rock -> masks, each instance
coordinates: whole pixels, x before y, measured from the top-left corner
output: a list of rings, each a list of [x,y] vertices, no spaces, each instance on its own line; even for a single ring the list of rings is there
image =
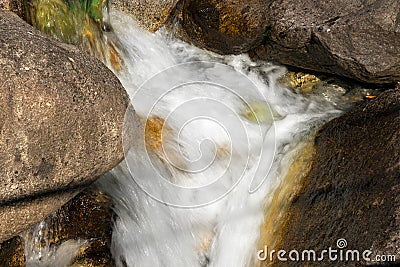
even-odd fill
[[[353,0],[336,0],[328,1],[308,0],[301,2],[289,0],[253,0],[249,1],[227,0],[189,0],[180,2],[177,6],[171,25],[179,37],[198,46],[218,53],[225,54],[249,52],[254,59],[261,59],[302,69],[331,74],[353,79],[366,83],[386,85],[397,83],[400,79],[400,5],[398,0],[369,1]],[[180,22],[177,31],[174,21]]]
[[[214,0],[190,0],[184,2],[179,8],[180,12],[174,15],[178,19],[180,27],[179,26],[178,34],[181,38],[198,46],[218,53],[227,54],[233,53],[236,54],[246,52],[257,45],[261,43],[267,23],[266,14],[267,16],[267,1],[259,0],[244,1],[234,0],[224,0],[220,1]]]
[[[340,77],[329,75],[287,71],[279,80],[279,83],[295,92],[295,93],[302,94],[308,97],[312,97],[312,95],[319,95],[324,97],[328,101],[334,104],[338,109],[344,110],[348,110],[353,107],[357,103],[366,99],[372,99],[381,93],[384,88],[377,88],[371,84],[369,88],[364,84],[352,80],[346,79]]]
[[[44,220],[43,227],[40,228],[43,234],[42,239],[47,241],[50,247],[55,247],[59,248],[67,242],[76,241],[80,240],[84,244],[78,252],[77,256],[72,259],[71,266],[94,266],[98,267],[115,266],[110,250],[112,233],[113,215],[110,198],[104,193],[95,188],[91,188],[82,192],[66,204],[56,212]],[[29,252],[33,252],[31,248],[38,246],[42,242],[38,241],[34,231],[28,231],[24,236]],[[28,253],[28,260],[30,255]]]
[[[95,188],[91,188],[82,192],[62,207],[56,212],[47,217],[44,221],[21,235],[22,237],[16,237],[0,244],[0,266],[20,267],[24,266],[28,263],[32,266],[36,266],[35,263],[40,252],[42,253],[42,261],[40,265],[52,266],[56,266],[52,258],[55,253],[58,257],[69,256],[56,253],[69,242],[79,242],[83,244],[76,257],[72,257],[72,262],[68,262],[68,266],[91,266],[102,267],[115,266],[110,250],[112,231],[113,214],[109,197],[102,192]],[[25,255],[24,249],[26,249],[27,254]],[[38,230],[42,232],[38,235]]]
[[[16,237],[14,238],[6,241],[0,244],[0,266],[11,267],[21,267],[25,266],[25,262],[24,247],[23,241],[21,237]]]
[[[125,112],[130,100],[116,76],[99,61],[83,53],[72,46],[62,44],[42,34],[10,12],[0,11],[0,161],[2,165],[0,169],[0,209],[17,209],[21,203],[41,202],[40,198],[64,192],[66,196],[55,201],[47,200],[44,213],[38,213],[40,205],[25,214],[28,224],[42,220],[44,216],[55,210],[83,187],[118,164],[123,158],[121,135]],[[0,241],[18,233],[25,222],[17,216],[0,226]]]
[[[378,84],[392,84],[400,80],[400,19],[400,2],[396,0],[370,1],[352,0],[340,0],[328,1],[308,0],[300,2],[288,0],[275,0],[269,7],[267,26],[265,30],[265,38],[263,44],[251,52],[254,58],[277,62],[304,69],[344,76],[364,82]]]
[[[313,249],[320,252],[331,247],[337,250],[337,240],[345,238],[348,244],[346,249],[357,249],[362,253],[365,249],[373,252],[371,259],[377,254],[388,255],[398,255],[400,246],[400,143],[400,89],[385,91],[375,99],[366,101],[355,109],[325,125],[319,133],[315,141],[316,155],[311,169],[301,189],[292,199],[286,217],[281,224],[284,228],[280,243],[274,249],[297,250]],[[326,261],[320,262],[310,262],[308,266],[331,266],[332,262]],[[281,262],[275,262],[276,266],[288,266]],[[355,266],[353,261],[349,266]]]
[[[11,5],[10,0],[0,0],[0,9],[5,10],[9,10],[11,9]]]
[[[28,14],[28,10],[29,2],[32,0],[0,0],[0,10],[1,10],[11,11],[17,14],[21,17],[25,19]]]
[[[10,238],[23,231],[32,225],[37,223],[47,217],[57,209],[68,201],[81,191],[80,189],[76,189],[63,192],[58,192],[28,199],[13,202],[9,204],[0,205],[0,240],[5,240]]]
[[[165,0],[161,1],[157,0],[111,0],[111,8],[117,9],[125,12],[132,15],[137,21],[140,26],[150,31],[154,32],[157,30],[166,22],[175,6],[179,0]]]

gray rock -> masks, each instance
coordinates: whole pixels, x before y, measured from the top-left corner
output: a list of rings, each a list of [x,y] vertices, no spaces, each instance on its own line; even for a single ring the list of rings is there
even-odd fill
[[[0,184],[0,203],[1,209],[61,192],[74,191],[61,201],[48,202],[50,206],[46,215],[55,210],[75,194],[76,189],[91,183],[99,176],[117,165],[123,158],[121,135],[125,112],[130,101],[124,89],[116,77],[100,61],[85,54],[72,46],[62,44],[42,34],[10,12],[0,11]],[[22,229],[18,224],[27,223],[15,216],[13,220],[8,219],[9,224],[1,224],[0,233],[15,234]],[[44,216],[33,209],[28,213],[29,223],[42,220]],[[2,222],[4,218],[4,212],[0,212]],[[0,240],[4,240],[4,235],[0,235]],[[12,230],[6,232],[5,227]]]
[[[255,49],[252,53],[256,58],[273,61],[305,69],[348,77],[364,82],[378,84],[393,83],[400,80],[400,1],[396,0],[369,1],[353,0],[336,0],[328,1],[308,0],[300,2],[289,0],[276,0],[269,6],[268,25],[265,32],[265,39],[263,45]]]
[[[133,16],[141,27],[153,32],[160,28],[167,20],[175,6],[179,0],[165,0],[161,1],[157,0],[111,0],[111,8],[123,11]]]

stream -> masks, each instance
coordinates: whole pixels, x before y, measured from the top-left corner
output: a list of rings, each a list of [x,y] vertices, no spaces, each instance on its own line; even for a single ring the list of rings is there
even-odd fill
[[[153,34],[139,29],[131,17],[119,12],[110,11],[110,22],[112,31],[105,34],[106,42],[112,45],[112,55],[106,61],[129,93],[136,114],[127,113],[123,138],[126,160],[99,180],[96,185],[111,196],[117,216],[113,230],[112,253],[118,266],[137,266],[141,267],[160,266],[215,266],[256,266],[258,246],[266,212],[273,206],[272,199],[275,190],[284,180],[297,152],[307,143],[312,141],[315,133],[321,125],[340,114],[348,105],[350,101],[342,97],[343,92],[325,89],[306,95],[297,93],[279,82],[286,72],[286,68],[263,62],[254,62],[247,55],[221,56],[195,47],[176,39],[164,28]],[[27,266],[67,266],[74,252],[84,245],[84,241],[69,242],[57,250],[46,250],[26,249]],[[24,239],[29,249],[37,241],[44,224],[36,226],[36,236]]]

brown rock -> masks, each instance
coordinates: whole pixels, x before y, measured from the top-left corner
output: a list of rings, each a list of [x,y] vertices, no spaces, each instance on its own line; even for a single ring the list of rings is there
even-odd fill
[[[20,17],[25,18],[28,12],[28,2],[32,0],[0,0],[0,10],[12,11],[13,12],[19,15]]]
[[[73,261],[72,266],[89,266],[106,267],[115,265],[110,251],[113,219],[112,221],[113,214],[109,197],[102,192],[96,189],[90,189],[82,192],[53,214],[44,220],[47,227],[43,228],[44,237],[48,242],[50,246],[58,246],[69,240],[85,240],[89,243],[83,247]],[[25,238],[32,238],[29,232]]]
[[[11,267],[24,267],[25,263],[24,246],[22,238],[18,237],[14,238],[6,241],[0,244],[0,266]]]
[[[161,1],[157,0],[111,0],[111,8],[123,11],[133,16],[141,27],[153,32],[159,29],[167,20],[171,12],[175,7],[179,0],[165,0]]]
[[[35,265],[32,261],[31,257],[37,257],[38,251],[50,251],[57,254],[57,250],[66,242],[72,242],[80,240],[83,246],[79,251],[76,257],[72,259],[71,266],[89,266],[104,267],[115,266],[110,250],[112,231],[112,220],[113,214],[109,197],[97,189],[92,188],[82,192],[57,211],[46,218],[40,227],[41,236],[38,236],[36,226],[22,235],[23,238],[16,237],[0,244],[0,266],[21,267],[26,265],[24,249],[26,249],[29,263]],[[48,266],[55,266],[56,263],[51,262],[51,256],[45,259]]]
[[[357,249],[361,253],[365,250],[372,250],[374,255],[378,254],[387,255],[398,255],[400,244],[400,171],[400,90],[396,89],[385,92],[375,99],[365,102],[354,110],[326,124],[320,132],[315,142],[316,154],[313,165],[300,192],[291,202],[284,225],[283,242],[274,249],[297,250],[313,249],[320,252],[330,247],[337,249],[337,240],[343,238],[347,240],[347,249]],[[310,262],[307,266],[332,266],[332,262],[326,260],[322,262]],[[339,266],[360,266],[363,262],[358,263],[352,262],[340,262]],[[298,262],[289,266],[303,266],[305,262]],[[276,262],[277,266],[288,266],[281,262]]]
[[[0,206],[0,240],[6,240],[16,235],[47,217],[57,209],[76,195],[81,190],[77,189],[63,192],[59,192],[38,197],[30,199],[27,199]]]
[[[99,61],[70,46],[61,44],[37,31],[10,12],[0,11],[0,151],[0,206],[9,207],[21,201],[28,201],[43,196],[76,189],[92,182],[99,176],[117,165],[123,158],[121,135],[125,112],[129,99],[124,89],[116,77]],[[33,209],[28,223],[42,220],[44,213],[36,214]],[[16,223],[5,226],[16,234],[22,228]],[[60,202],[54,201],[46,211],[54,211],[60,206]],[[14,220],[23,223],[17,216]],[[5,232],[3,227],[0,232]]]
[[[177,33],[185,40],[191,42],[200,47],[208,49],[222,54],[239,53],[246,52],[257,45],[262,41],[266,25],[267,5],[270,1],[256,0],[247,1],[231,0],[225,0],[221,1],[213,0],[190,0],[184,2],[179,8],[180,11],[175,15],[179,20],[180,28]]]
[[[350,0],[340,0],[328,1],[308,0],[300,2],[288,0],[275,0],[269,8],[268,23],[265,33],[265,39],[263,45],[251,52],[255,58],[273,61],[305,69],[343,76],[369,83],[382,84],[392,84],[400,80],[400,2],[396,0],[370,1]]]
[[[10,0],[0,0],[0,9],[5,10],[9,10],[11,9],[11,5]]]

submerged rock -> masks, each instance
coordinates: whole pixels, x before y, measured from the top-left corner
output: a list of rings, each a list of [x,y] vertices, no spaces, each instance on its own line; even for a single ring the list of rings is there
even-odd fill
[[[0,161],[3,165],[0,169],[0,209],[15,208],[15,217],[10,213],[6,223],[2,223],[0,229],[0,240],[8,239],[26,227],[41,220],[71,198],[84,186],[91,183],[98,177],[118,164],[123,158],[121,135],[125,112],[130,100],[116,76],[99,61],[71,46],[62,44],[42,34],[10,12],[0,11]],[[56,194],[66,198],[55,201],[47,201],[43,213],[39,212],[42,199]],[[17,216],[19,207],[23,207],[27,203],[37,202],[35,208],[25,210],[25,220]]]
[[[110,0],[111,4],[111,8],[123,11],[133,16],[141,27],[153,32],[157,30],[166,22],[175,6],[179,0],[165,0],[161,1],[157,0]]]
[[[280,237],[281,242],[273,249],[284,249],[288,251],[295,249],[299,251],[310,249],[320,252],[331,247],[337,250],[337,240],[346,238],[347,244],[346,249],[357,249],[361,253],[365,250],[372,250],[371,258],[378,254],[385,255],[396,255],[399,262],[400,234],[400,130],[400,90],[394,89],[383,93],[376,98],[365,102],[352,111],[326,124],[319,133],[315,141],[316,153],[312,167],[304,182],[302,187],[290,201],[289,209],[282,223],[284,234]],[[332,262],[326,259],[321,262],[309,262],[309,266],[331,266]],[[288,266],[281,262],[276,261],[277,266]],[[349,266],[358,265],[350,261]],[[345,262],[338,262],[341,267]],[[304,262],[297,263],[303,267]]]

